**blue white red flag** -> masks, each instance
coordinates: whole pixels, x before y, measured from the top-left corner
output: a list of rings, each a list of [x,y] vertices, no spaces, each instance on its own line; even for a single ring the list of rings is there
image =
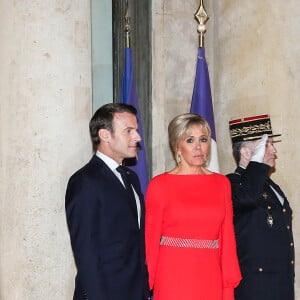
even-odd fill
[[[214,118],[212,99],[211,92],[209,75],[207,63],[205,57],[205,51],[204,47],[199,47],[197,60],[197,64],[195,80],[193,93],[191,106],[190,111],[192,113],[196,113],[202,116],[206,119],[210,126],[211,130],[211,151],[210,160],[206,167],[213,172],[219,172],[219,168],[217,150],[216,138]]]
[[[134,75],[134,68],[132,59],[131,48],[125,48],[125,63],[123,72],[121,93],[121,97],[120,101],[121,103],[133,105],[137,110],[138,128],[139,133],[142,139],[138,146],[137,158],[134,165],[128,166],[135,172],[136,172],[139,178],[143,194],[145,195],[149,179],[148,178],[147,166],[146,159],[145,148],[143,138],[143,133],[142,128],[141,117],[139,108],[135,82]]]

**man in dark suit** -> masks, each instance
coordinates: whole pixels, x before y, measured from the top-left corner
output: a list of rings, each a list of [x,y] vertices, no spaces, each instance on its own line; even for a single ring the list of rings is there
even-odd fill
[[[77,272],[74,295],[73,299],[104,300],[144,300],[149,298],[148,276],[145,258],[144,224],[145,218],[144,202],[137,175],[133,171],[121,166],[123,159],[136,157],[137,144],[141,139],[139,134],[135,108],[129,105],[116,103],[111,103],[103,106],[96,111],[89,124],[92,141],[97,151],[90,161],[82,168],[72,175],[68,183],[66,194],[66,210],[67,220],[75,262],[77,267]]]
[[[294,248],[292,230],[292,211],[286,197],[278,185],[269,178],[270,173],[275,169],[276,149],[273,144],[273,137],[278,136],[272,134],[270,119],[268,115],[257,116],[229,121],[231,137],[233,144],[233,154],[238,166],[234,173],[227,175],[231,182],[234,213],[234,223],[236,236],[238,256],[243,279],[235,290],[235,300],[294,300]]]

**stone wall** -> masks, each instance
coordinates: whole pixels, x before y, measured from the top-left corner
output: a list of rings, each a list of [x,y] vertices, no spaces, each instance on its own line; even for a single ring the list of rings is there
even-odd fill
[[[300,1],[293,0],[283,3],[279,1],[243,1],[231,0],[221,1],[203,1],[210,19],[207,24],[206,43],[206,54],[210,75],[214,106],[219,161],[221,172],[225,174],[234,170],[235,166],[231,151],[231,144],[228,128],[228,121],[234,118],[267,113],[271,115],[273,131],[282,134],[282,142],[275,144],[278,151],[277,170],[272,177],[284,190],[294,211],[294,231],[296,255],[296,295],[300,297],[300,282],[297,275],[300,265],[298,261],[300,236],[300,188],[298,176],[300,165],[297,155],[300,149],[298,120],[300,113],[299,99],[300,90],[299,81],[300,73],[299,62],[300,44],[299,39],[300,29],[298,22],[300,15]],[[152,48],[153,76],[153,174],[155,175],[170,169],[174,166],[167,139],[167,125],[175,115],[189,111],[193,88],[195,72],[198,41],[196,29],[198,23],[192,18],[201,1],[195,0],[184,1],[174,0],[153,0],[153,43]]]
[[[19,1],[0,1],[0,10],[3,14],[0,29],[0,220],[0,299],[10,300],[53,299],[71,299],[73,290],[75,269],[65,220],[64,205],[64,196],[67,180],[73,172],[89,159],[92,151],[88,133],[88,122],[92,114],[91,81],[90,1],[69,0]],[[299,161],[296,156],[300,148],[298,121],[300,110],[297,98],[299,92],[299,33],[300,1],[290,0],[283,5],[281,1],[261,1],[213,0],[204,2],[211,20],[207,23],[206,46],[206,56],[209,67],[214,104],[219,160],[222,174],[234,169],[227,121],[232,118],[265,113],[270,113],[274,131],[282,134],[282,142],[276,144],[278,151],[277,172],[272,176],[283,188],[294,210],[294,230],[296,250],[296,294],[300,297],[298,273],[298,246],[300,238],[300,189],[298,179]],[[194,81],[198,43],[197,24],[193,16],[199,5],[199,0],[152,0],[152,68],[153,172],[154,176],[171,168],[174,164],[168,145],[167,124],[177,114],[189,111]]]

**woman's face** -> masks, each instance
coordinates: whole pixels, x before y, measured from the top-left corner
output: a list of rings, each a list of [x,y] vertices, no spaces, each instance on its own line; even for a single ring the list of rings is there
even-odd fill
[[[179,154],[181,158],[181,165],[187,167],[198,167],[205,166],[206,160],[209,153],[210,147],[210,140],[207,131],[203,126],[195,124],[191,126],[188,130],[186,135],[183,140],[180,141],[178,149],[177,154]]]

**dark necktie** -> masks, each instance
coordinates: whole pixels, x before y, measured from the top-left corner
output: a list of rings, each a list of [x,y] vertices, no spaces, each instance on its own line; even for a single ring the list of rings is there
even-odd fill
[[[135,198],[133,190],[131,185],[130,182],[128,175],[128,170],[122,166],[118,166],[116,169],[121,175],[123,181],[126,189],[128,193],[134,201],[135,203]]]

